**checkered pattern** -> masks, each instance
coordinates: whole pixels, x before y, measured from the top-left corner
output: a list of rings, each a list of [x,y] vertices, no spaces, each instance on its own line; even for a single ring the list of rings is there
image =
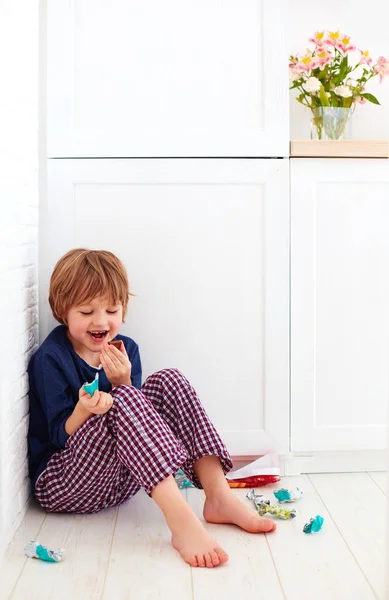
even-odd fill
[[[218,455],[225,475],[233,466],[230,456],[199,400],[195,391],[186,378],[176,369],[166,369],[155,373],[148,378],[140,390],[126,386],[115,387],[111,392],[114,402],[110,411],[104,415],[93,415],[67,440],[65,449],[56,453],[50,458],[46,469],[39,477],[35,487],[36,497],[44,509],[50,512],[66,512],[91,513],[123,503],[143,488],[149,496],[153,488],[168,476],[181,468],[196,487],[202,487],[193,470],[193,465],[201,456]]]

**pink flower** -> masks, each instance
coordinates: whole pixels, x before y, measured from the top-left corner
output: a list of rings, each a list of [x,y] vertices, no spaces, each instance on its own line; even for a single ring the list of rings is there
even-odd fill
[[[361,57],[359,63],[360,65],[365,64],[369,65],[372,64],[372,59],[368,50],[359,50],[361,53]]]
[[[377,63],[374,67],[374,72],[378,74],[379,74],[380,79],[380,83],[381,83],[383,78],[385,75],[389,75],[389,60],[382,56],[380,56],[377,61]]]
[[[301,73],[305,72],[305,73],[309,74],[314,67],[315,69],[315,63],[312,57],[312,53],[310,51],[306,51],[308,52],[303,56],[300,59],[293,67],[294,71],[297,73]]]
[[[315,68],[319,66],[321,70],[325,67],[325,65],[332,61],[333,57],[333,54],[330,48],[327,49],[323,47],[319,47],[321,48],[317,48],[316,54],[313,60],[313,68]]]
[[[322,46],[324,42],[325,31],[316,31],[314,34],[313,38],[309,38],[309,42],[316,44],[318,46]]]
[[[344,55],[348,52],[356,50],[356,46],[351,44],[350,43],[350,36],[344,35],[342,35],[342,36],[338,42],[337,41],[336,46]]]
[[[356,103],[365,104],[367,103],[367,99],[361,96],[357,96],[354,98],[354,102]]]
[[[323,42],[327,45],[336,47],[339,41],[340,35],[340,34],[339,30],[331,32],[328,33],[328,38]]]

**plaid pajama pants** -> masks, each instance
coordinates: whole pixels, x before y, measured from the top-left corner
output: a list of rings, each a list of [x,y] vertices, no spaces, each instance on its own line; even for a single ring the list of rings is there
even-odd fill
[[[39,477],[35,486],[35,496],[45,510],[51,512],[93,513],[123,503],[143,488],[149,496],[156,485],[181,468],[197,488],[202,487],[193,470],[193,465],[201,456],[218,455],[225,475],[233,466],[230,455],[202,405],[194,389],[183,375],[177,369],[166,369],[157,372],[147,378],[140,390],[127,386],[117,386],[111,391],[114,401],[110,411],[103,415],[93,415],[75,432],[69,437],[64,448],[51,456],[45,470]]]

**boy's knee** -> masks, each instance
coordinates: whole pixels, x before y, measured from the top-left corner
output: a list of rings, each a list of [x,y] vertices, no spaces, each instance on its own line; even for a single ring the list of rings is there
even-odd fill
[[[183,374],[176,368],[167,368],[156,372],[154,375],[163,379],[171,381],[172,379],[176,381],[184,381],[186,382],[187,380]]]
[[[115,403],[119,406],[124,405],[131,403],[135,400],[139,399],[142,395],[140,391],[135,387],[122,384],[123,385],[116,386],[112,389],[111,394],[113,398]]]

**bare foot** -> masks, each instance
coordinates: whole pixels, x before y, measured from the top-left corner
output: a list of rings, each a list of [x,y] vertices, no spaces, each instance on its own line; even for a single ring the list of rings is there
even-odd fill
[[[237,525],[246,531],[252,533],[266,533],[276,529],[276,524],[270,519],[261,517],[250,508],[241,502],[233,493],[229,490],[221,496],[217,497],[207,497],[204,506],[203,515],[205,520],[211,523],[228,523]]]
[[[184,519],[178,519],[173,523],[168,524],[172,532],[172,544],[179,552],[185,561],[194,567],[205,567],[212,568],[226,562],[229,556],[208,533],[194,513],[188,511]]]

